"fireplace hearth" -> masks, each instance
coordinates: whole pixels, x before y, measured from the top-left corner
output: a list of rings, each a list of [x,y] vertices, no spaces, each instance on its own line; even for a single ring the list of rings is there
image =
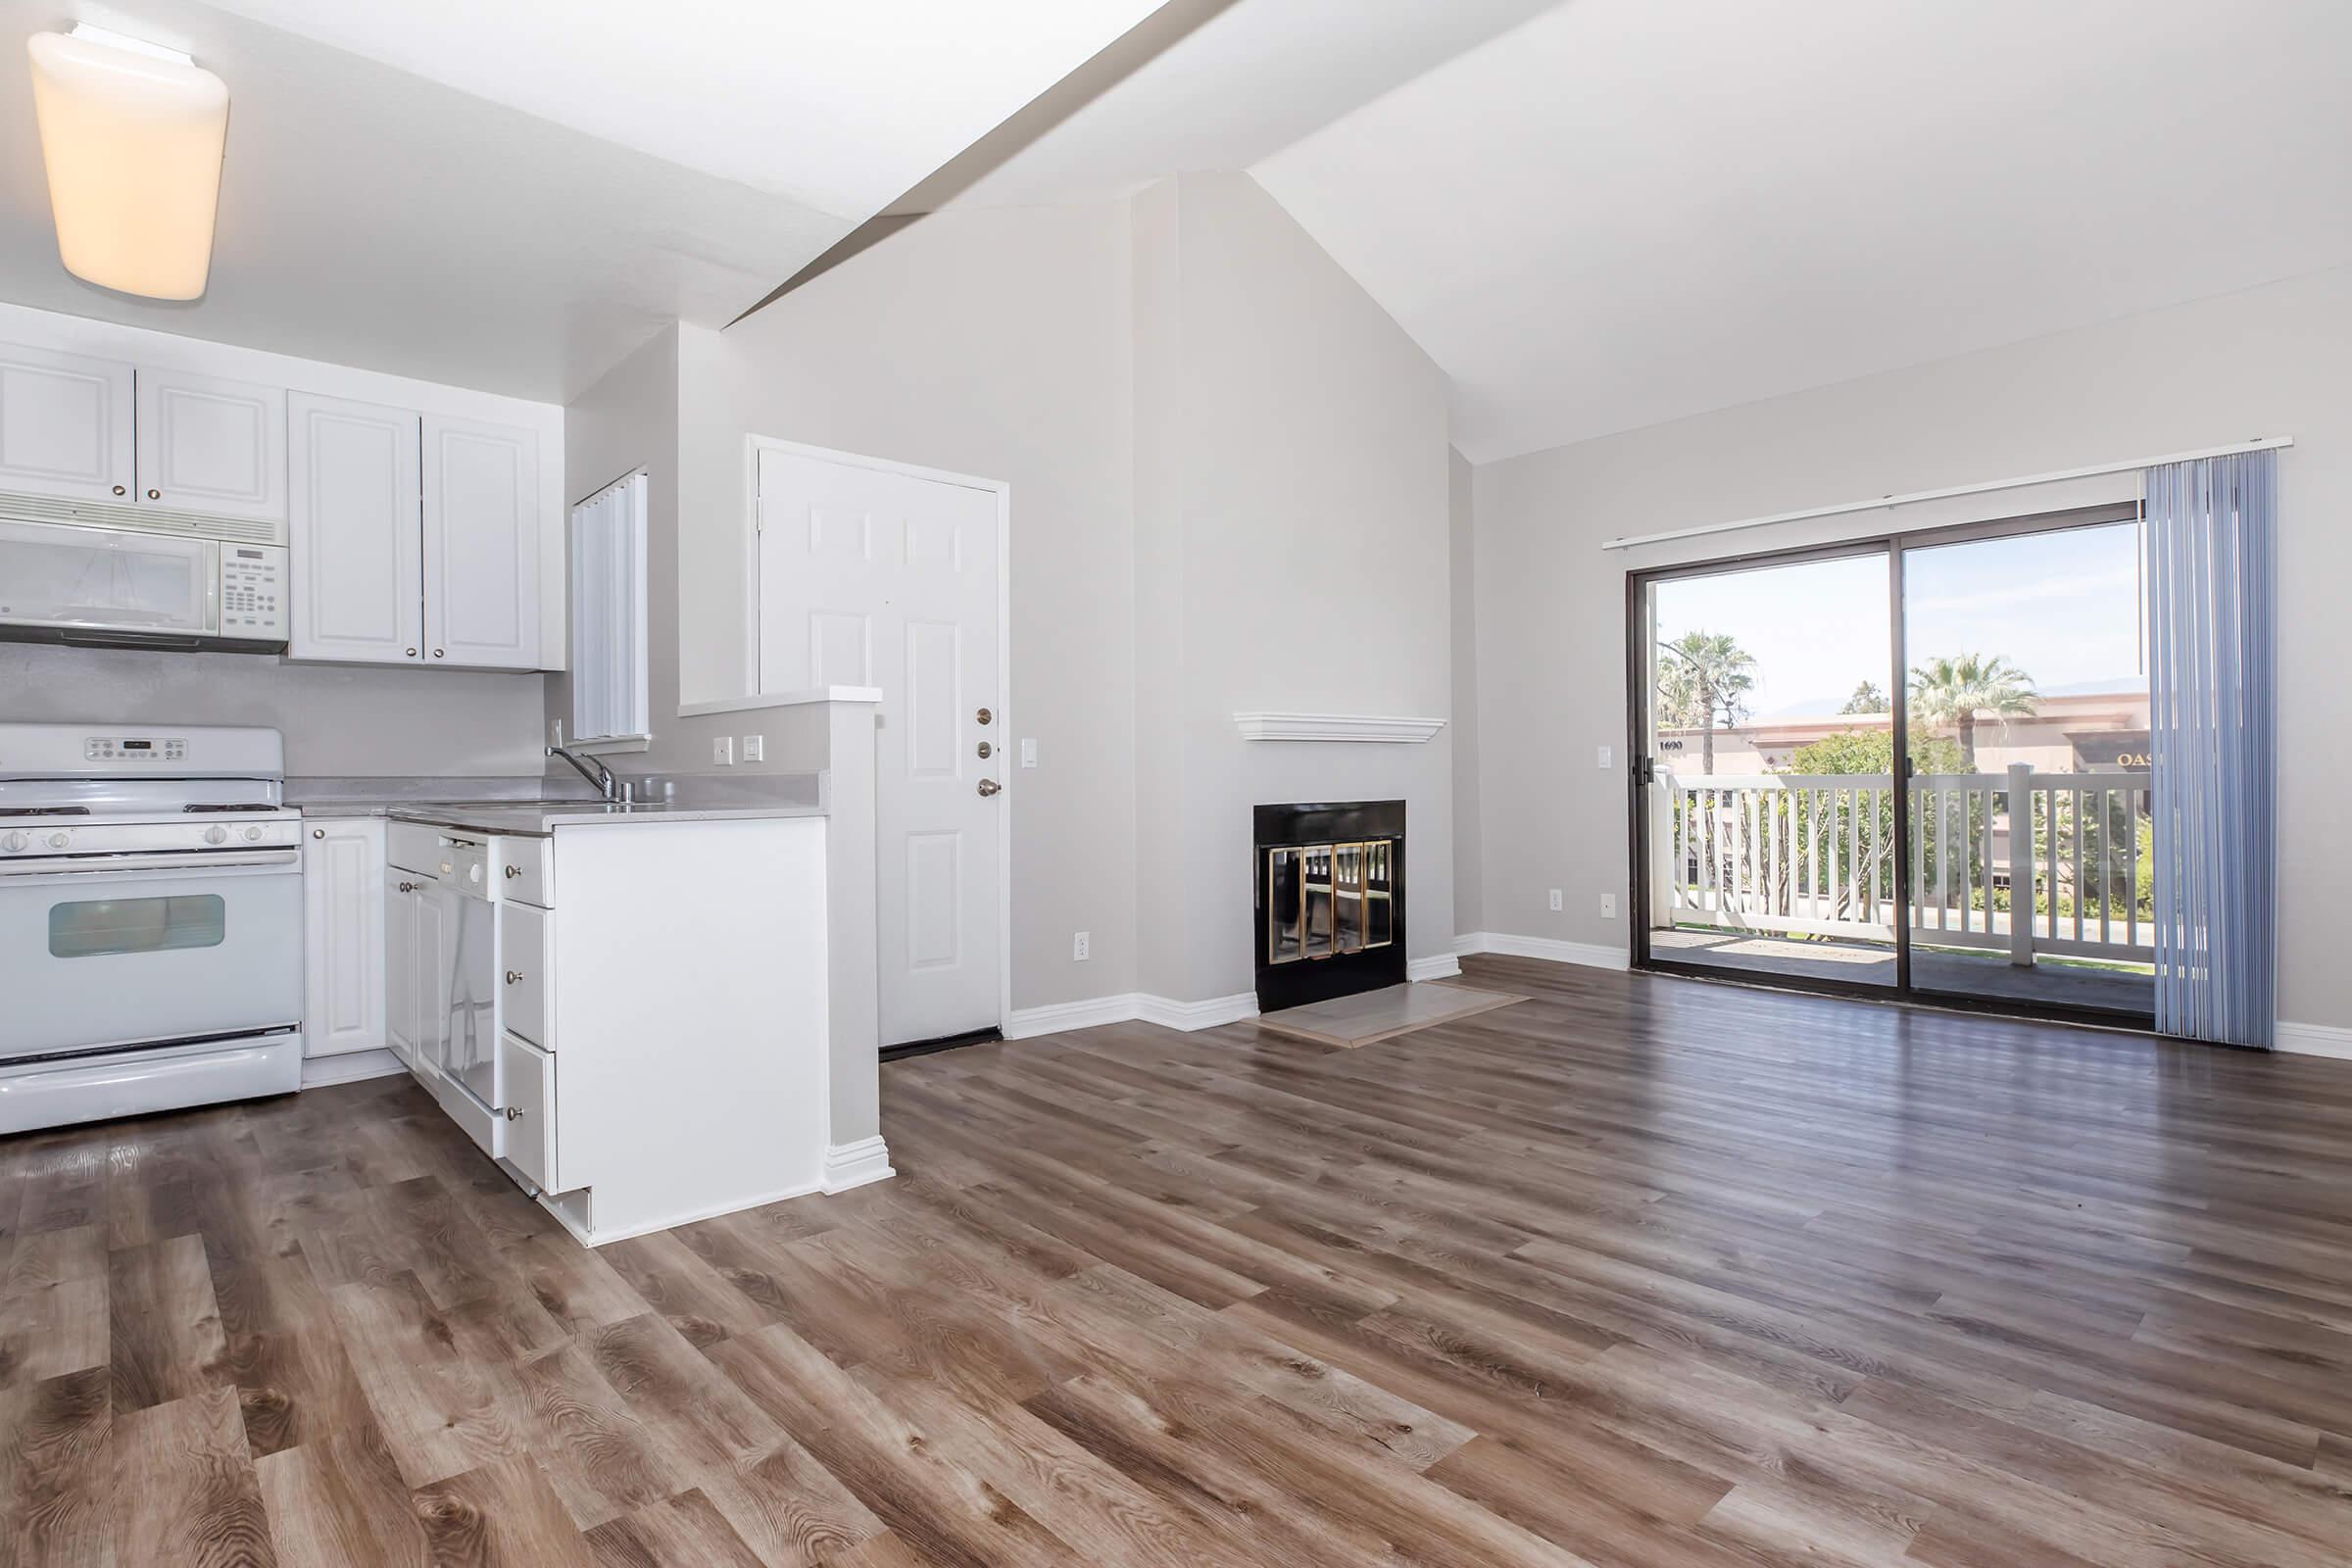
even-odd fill
[[[1401,983],[1405,980],[1405,802],[1372,802],[1259,805],[1253,808],[1255,988],[1261,1013]]]

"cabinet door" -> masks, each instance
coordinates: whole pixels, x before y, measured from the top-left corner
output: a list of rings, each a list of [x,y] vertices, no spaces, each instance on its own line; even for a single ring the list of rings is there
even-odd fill
[[[295,393],[289,398],[290,444],[291,659],[416,663],[423,662],[419,416],[417,413]]]
[[[387,956],[384,927],[383,854],[380,823],[366,819],[313,824],[304,843],[306,919],[305,1055],[314,1057],[383,1047],[385,1037],[384,980]]]
[[[287,395],[283,389],[141,367],[136,373],[138,495],[143,504],[275,521],[286,517]]]
[[[415,1069],[420,1063],[417,1052],[418,991],[417,915],[420,901],[412,874],[394,867],[385,871],[383,903],[385,935],[384,985],[387,1045]]]
[[[17,345],[0,345],[0,488],[109,502],[127,501],[135,475],[133,453],[133,376],[130,365]]]
[[[537,438],[530,430],[425,416],[422,420],[424,622],[428,663],[524,669],[538,668],[540,594]]]

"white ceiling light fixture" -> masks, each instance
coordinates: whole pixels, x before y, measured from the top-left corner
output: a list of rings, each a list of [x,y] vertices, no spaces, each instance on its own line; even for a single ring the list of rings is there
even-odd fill
[[[27,39],[33,94],[61,261],[73,274],[105,288],[155,299],[193,300],[204,295],[209,274],[228,110],[226,85],[187,56],[83,24],[69,34],[41,32]]]

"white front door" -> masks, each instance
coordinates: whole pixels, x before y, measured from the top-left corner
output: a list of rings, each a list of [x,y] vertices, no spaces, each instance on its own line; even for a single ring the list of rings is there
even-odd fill
[[[1008,741],[1001,707],[999,646],[1001,491],[807,454],[762,447],[759,466],[760,691],[781,693],[838,684],[880,688],[877,773],[877,904],[881,1042],[887,1046],[985,1029],[1001,1023],[1001,818]]]

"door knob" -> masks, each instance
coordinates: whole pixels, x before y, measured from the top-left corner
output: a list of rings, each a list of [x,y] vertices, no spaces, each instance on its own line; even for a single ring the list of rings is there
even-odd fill
[[[992,797],[1001,792],[1002,786],[999,782],[989,779],[983,779],[978,782],[977,793],[983,797]]]
[[[976,722],[984,726],[992,723],[993,715],[991,710],[982,707],[976,713]]]
[[[977,744],[977,755],[980,759],[985,760],[991,757],[994,749],[988,741],[984,740]]]

